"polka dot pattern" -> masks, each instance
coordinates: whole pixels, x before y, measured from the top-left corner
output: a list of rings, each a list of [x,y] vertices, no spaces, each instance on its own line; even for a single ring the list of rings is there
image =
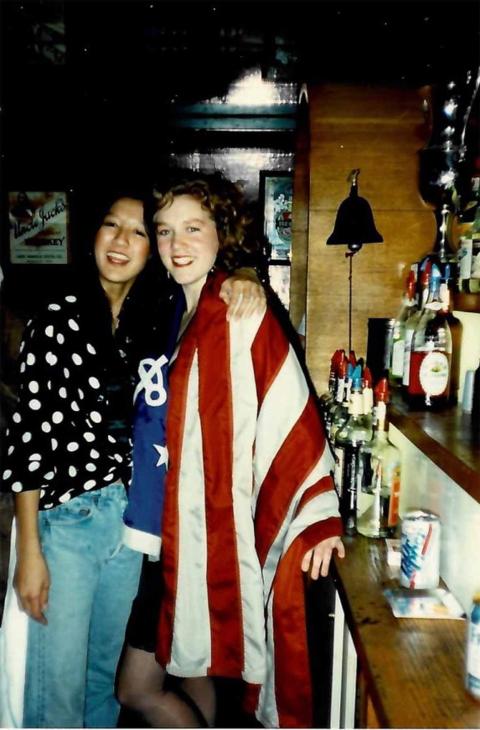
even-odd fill
[[[36,321],[28,325],[21,345],[19,403],[11,419],[11,435],[7,437],[6,463],[1,474],[7,488],[15,493],[40,488],[40,509],[48,509],[69,501],[82,493],[105,486],[118,478],[119,465],[126,461],[128,445],[120,445],[108,431],[109,416],[106,386],[109,371],[94,342],[85,338],[81,329],[83,320],[78,315],[76,296],[68,296],[63,299],[52,302]],[[124,367],[128,366],[128,342],[124,339],[123,350],[127,355]],[[120,334],[118,354],[122,348]]]

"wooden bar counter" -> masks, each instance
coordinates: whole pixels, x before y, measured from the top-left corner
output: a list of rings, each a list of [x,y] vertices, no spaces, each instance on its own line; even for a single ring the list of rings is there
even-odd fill
[[[357,536],[352,538],[345,537],[346,558],[335,560],[335,581],[358,658],[359,674],[360,713],[359,726],[364,727],[407,728],[480,728],[480,704],[474,701],[464,690],[464,670],[466,622],[461,620],[395,619],[383,593],[383,589],[392,585],[392,569],[387,565],[385,540],[372,540]]]

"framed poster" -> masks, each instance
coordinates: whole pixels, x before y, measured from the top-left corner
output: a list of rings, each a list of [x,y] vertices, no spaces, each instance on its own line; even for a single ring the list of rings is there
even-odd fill
[[[291,172],[273,171],[260,171],[260,200],[263,201],[264,231],[271,247],[270,260],[289,261],[291,257],[292,233],[292,211],[293,189],[293,180]]]
[[[68,216],[67,197],[65,192],[30,192],[18,191],[8,193],[9,213],[9,228],[10,262],[14,264],[68,264]]]

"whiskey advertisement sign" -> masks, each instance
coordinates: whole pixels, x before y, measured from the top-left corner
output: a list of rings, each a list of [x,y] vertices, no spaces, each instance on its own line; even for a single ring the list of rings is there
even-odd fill
[[[10,260],[12,264],[68,264],[68,215],[67,196],[65,192],[29,192],[20,191],[9,193],[9,228]]]

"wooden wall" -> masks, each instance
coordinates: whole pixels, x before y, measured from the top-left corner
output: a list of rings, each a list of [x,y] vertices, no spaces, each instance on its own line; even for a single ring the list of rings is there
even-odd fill
[[[431,209],[422,200],[418,192],[418,151],[425,145],[427,138],[420,94],[416,91],[373,87],[329,85],[309,88],[310,126],[310,184],[308,208],[307,325],[307,363],[319,394],[326,389],[331,354],[336,348],[348,348],[348,263],[343,246],[326,246],[326,241],[333,229],[338,205],[348,196],[349,186],[346,180],[352,168],[360,168],[359,193],[368,200],[372,208],[377,229],[383,236],[385,243],[366,245],[353,258],[353,322],[352,343],[358,357],[366,354],[368,317],[394,317],[399,309],[405,279],[411,263],[431,249],[435,236],[435,220]]]

